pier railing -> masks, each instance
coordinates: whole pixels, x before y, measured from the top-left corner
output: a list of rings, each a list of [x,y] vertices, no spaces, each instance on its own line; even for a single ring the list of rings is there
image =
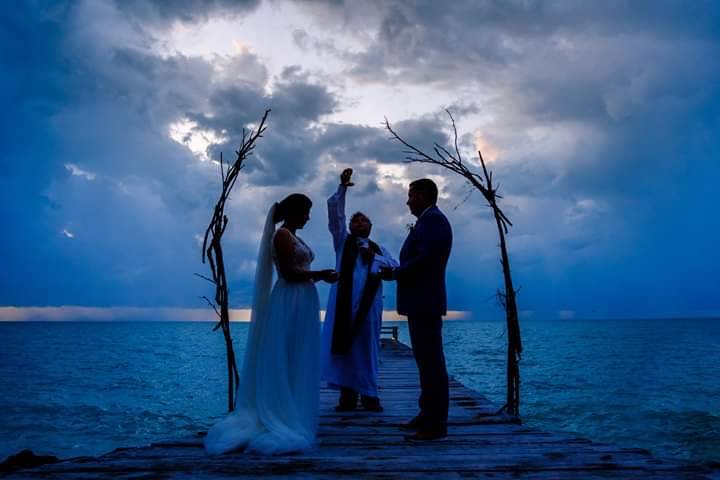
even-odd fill
[[[399,339],[399,327],[395,326],[382,326],[381,329],[381,335],[391,335],[391,336],[394,341],[398,341]]]

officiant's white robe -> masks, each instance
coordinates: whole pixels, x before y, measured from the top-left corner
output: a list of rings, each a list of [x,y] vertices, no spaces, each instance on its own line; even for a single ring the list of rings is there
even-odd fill
[[[321,351],[322,378],[329,386],[350,388],[363,395],[377,397],[377,383],[381,325],[383,306],[382,281],[366,319],[354,340],[350,352],[344,355],[335,355],[331,352],[338,283],[333,284],[331,288],[322,332]],[[336,271],[341,268],[344,245],[348,234],[345,213],[345,196],[347,188],[341,185],[336,192],[327,201],[328,208],[329,230],[332,235],[336,257]],[[360,306],[361,297],[370,267],[372,273],[378,273],[381,266],[398,267],[398,262],[381,246],[381,254],[376,254],[371,265],[366,264],[360,255],[357,256],[353,277],[352,300],[352,315],[355,316]]]

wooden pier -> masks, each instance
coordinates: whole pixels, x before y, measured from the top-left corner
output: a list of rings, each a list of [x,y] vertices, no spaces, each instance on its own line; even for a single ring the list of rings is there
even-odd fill
[[[336,391],[323,390],[321,396],[321,418],[317,448],[293,455],[262,456],[240,452],[216,456],[207,455],[202,446],[202,434],[196,438],[156,443],[146,447],[122,448],[101,456],[78,458],[36,468],[18,471],[3,478],[114,479],[175,479],[292,478],[323,479],[338,478],[413,479],[418,478],[449,479],[472,478],[501,479],[511,478],[536,479],[697,479],[720,478],[708,468],[655,459],[647,450],[594,443],[568,434],[550,433],[512,423],[494,415],[497,408],[476,392],[451,379],[450,392],[449,436],[445,440],[420,443],[406,442],[400,426],[417,413],[418,378],[410,348],[394,340],[383,340],[382,361],[380,377],[381,398],[385,411],[379,414],[366,412],[336,413],[333,408],[337,400]]]

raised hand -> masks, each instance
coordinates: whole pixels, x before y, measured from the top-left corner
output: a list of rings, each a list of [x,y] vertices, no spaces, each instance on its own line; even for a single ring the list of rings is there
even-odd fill
[[[350,187],[355,185],[352,181],[351,183],[351,177],[354,171],[350,168],[344,169],[340,176],[340,184],[343,186]]]

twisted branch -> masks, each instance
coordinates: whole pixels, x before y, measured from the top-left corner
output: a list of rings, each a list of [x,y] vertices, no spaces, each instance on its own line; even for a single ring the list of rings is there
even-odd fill
[[[228,408],[230,412],[234,410],[239,379],[239,375],[230,331],[229,310],[228,300],[229,296],[221,240],[229,222],[224,210],[227,201],[247,158],[253,153],[257,140],[262,137],[267,127],[266,122],[270,110],[266,110],[257,128],[248,132],[243,128],[241,146],[236,152],[236,161],[225,170],[223,157],[221,152],[220,159],[220,171],[222,183],[222,190],[219,198],[214,208],[211,220],[205,232],[202,249],[202,264],[207,260],[211,271],[212,279],[196,273],[196,275],[214,284],[216,288],[214,302],[207,297],[203,297],[219,317],[219,321],[212,330],[222,329],[226,345],[228,374]]]

